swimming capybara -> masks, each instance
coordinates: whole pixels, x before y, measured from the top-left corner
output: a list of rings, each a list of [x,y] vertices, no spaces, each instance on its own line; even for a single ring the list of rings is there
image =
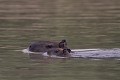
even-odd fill
[[[28,46],[29,51],[36,52],[47,52],[49,49],[54,48],[60,48],[64,49],[65,48],[66,49],[67,48],[67,44],[66,40],[62,40],[61,42],[57,42],[47,41],[42,41],[34,42],[31,44],[30,44],[29,48]]]

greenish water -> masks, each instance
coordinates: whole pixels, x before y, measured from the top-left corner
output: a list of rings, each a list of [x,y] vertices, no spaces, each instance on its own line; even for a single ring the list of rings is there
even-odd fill
[[[68,80],[81,80],[79,79],[86,80],[118,80],[120,79],[119,74],[120,76],[120,61],[118,60],[99,60],[79,59],[66,59],[68,60],[60,59],[46,59],[42,58],[38,59],[30,59],[28,55],[21,52],[20,50],[25,49],[30,43],[30,42],[38,40],[53,40],[58,41],[62,39],[67,39],[68,43],[68,44],[72,49],[75,48],[81,49],[82,48],[111,48],[115,47],[119,48],[119,28],[115,27],[109,27],[108,29],[105,27],[101,27],[106,29],[103,29],[96,27],[98,26],[92,28],[92,27],[41,27],[36,28],[28,26],[37,21],[30,21],[30,24],[26,24],[26,21],[28,21],[29,23],[29,20],[10,20],[4,20],[4,22],[1,22],[0,34],[0,63],[1,61],[0,68],[0,79],[3,80],[54,80],[59,80],[63,79]],[[19,26],[21,25],[22,27]],[[103,31],[106,30],[108,31]]]
[[[35,59],[30,59],[28,55],[21,52],[21,50],[26,48],[32,42],[38,40],[48,40],[59,41],[65,38],[68,42],[69,47],[72,49],[81,49],[86,48],[84,49],[93,48],[120,48],[120,15],[119,17],[120,9],[120,1],[116,0],[110,0],[112,1],[106,0],[102,1],[96,0],[77,0],[79,1],[71,0],[67,1],[61,0],[47,1],[49,0],[36,0],[32,1],[26,0],[10,0],[12,1],[6,0],[0,0],[0,80],[62,80],[60,79],[69,80],[120,80],[120,62],[119,60],[111,59],[102,60],[80,59],[49,59],[45,58]]]

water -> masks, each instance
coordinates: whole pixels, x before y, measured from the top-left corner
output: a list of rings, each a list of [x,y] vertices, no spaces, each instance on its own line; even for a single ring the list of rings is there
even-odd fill
[[[112,1],[106,0],[102,1],[98,0],[77,0],[79,1],[72,0],[68,1],[60,0],[56,0],[52,2],[45,0],[36,0],[32,1],[28,0],[0,0],[0,80],[62,80],[60,79],[70,80],[120,80],[120,63],[119,59],[83,59],[56,59],[43,57],[36,59],[31,59],[28,55],[21,52],[21,50],[26,48],[31,42],[39,40],[48,40],[59,41],[62,39],[66,39],[70,48],[73,49],[81,49],[102,48],[120,48],[120,23],[119,25],[120,19],[119,15],[120,11],[120,1],[116,0],[110,0]]]
[[[89,59],[87,58],[92,59],[118,59],[119,61],[120,57],[120,49],[119,48],[105,49],[72,49],[70,53],[69,52],[70,56],[69,57],[67,56],[68,57],[56,56],[55,54],[51,55],[47,55],[49,54],[46,52],[33,52],[29,51],[28,47],[27,49],[23,49],[22,52],[29,55],[30,58],[36,58],[34,59],[38,58],[38,59],[42,57],[46,57],[57,58],[84,58]]]

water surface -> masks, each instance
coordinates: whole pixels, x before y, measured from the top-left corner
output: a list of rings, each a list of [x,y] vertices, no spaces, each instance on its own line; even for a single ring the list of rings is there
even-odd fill
[[[68,42],[68,46],[72,49],[80,49],[103,48],[120,48],[120,15],[119,17],[120,11],[120,1],[116,0],[89,0],[77,0],[79,1],[71,0],[67,1],[61,0],[55,0],[51,2],[48,0],[36,0],[32,1],[28,0],[0,0],[0,64],[0,80],[62,80],[60,79],[69,80],[105,80],[120,80],[120,61],[115,59],[101,59],[103,60],[95,59],[57,59],[47,58],[31,59],[28,55],[21,52],[21,50],[26,48],[31,42],[39,40],[46,40],[59,41],[65,38]]]

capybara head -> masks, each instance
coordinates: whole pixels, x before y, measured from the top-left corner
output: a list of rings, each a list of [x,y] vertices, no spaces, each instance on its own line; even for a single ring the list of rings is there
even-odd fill
[[[29,49],[30,51],[35,52],[46,52],[50,49],[54,48],[58,48],[67,49],[67,44],[66,40],[62,40],[62,41],[58,43],[58,42],[45,41],[41,41],[35,42],[31,44],[30,43]]]
[[[49,55],[54,55],[62,57],[68,57],[70,54],[71,50],[69,49],[56,48],[54,48],[50,49],[47,53]]]

